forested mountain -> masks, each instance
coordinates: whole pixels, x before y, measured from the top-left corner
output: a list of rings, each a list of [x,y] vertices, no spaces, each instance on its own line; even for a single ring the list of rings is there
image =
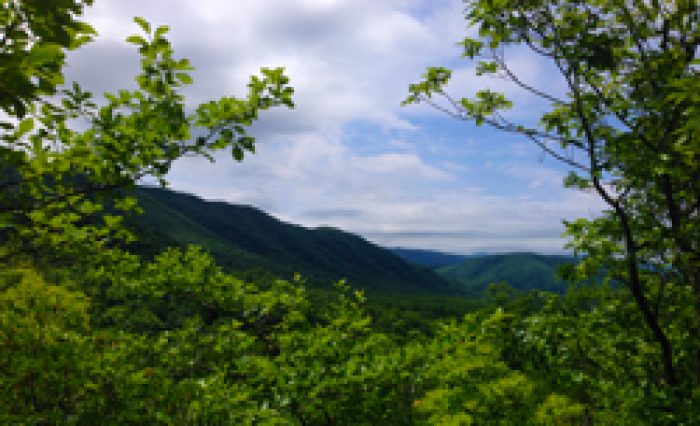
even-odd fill
[[[145,214],[130,217],[130,221],[141,237],[136,249],[143,253],[156,253],[171,245],[197,244],[205,248],[225,267],[236,271],[260,270],[286,277],[298,272],[312,285],[328,285],[345,277],[351,286],[377,292],[404,292],[420,294],[453,294],[457,292],[446,281],[427,268],[407,262],[387,250],[369,242],[356,235],[326,227],[311,229],[283,222],[253,207],[219,202],[206,201],[195,196],[159,188],[139,187],[136,193]]]
[[[283,222],[254,207],[204,200],[192,195],[161,188],[140,187],[135,191],[145,214],[130,217],[130,221],[140,236],[136,249],[143,254],[155,254],[170,246],[193,244],[200,245],[212,254],[221,265],[236,271],[262,271],[289,278],[297,271],[313,286],[327,286],[341,278],[346,278],[352,286],[376,292],[406,292],[418,294],[455,294],[455,287],[477,296],[490,284],[504,281],[517,290],[526,292],[533,289],[563,292],[565,284],[555,276],[558,265],[574,261],[571,257],[518,253],[468,256],[428,250],[393,248],[388,250],[371,243],[353,234],[327,227],[311,229]]]
[[[573,257],[560,255],[544,255],[526,252],[520,253],[490,254],[461,255],[428,250],[396,248],[390,250],[407,261],[428,267],[436,271],[440,276],[457,285],[469,295],[480,295],[492,283],[505,282],[518,291],[543,290],[563,293],[566,285],[558,276],[557,271],[559,266],[572,263],[576,261]]]
[[[565,283],[557,277],[557,268],[562,265],[576,262],[572,256],[543,255],[531,253],[510,253],[479,256],[468,258],[459,263],[437,268],[437,272],[442,276],[459,284],[470,293],[481,293],[492,283],[505,282],[515,289],[524,292],[536,289],[563,293],[566,287]]]
[[[459,263],[472,256],[468,255],[462,255],[429,250],[394,247],[394,248],[389,249],[395,254],[407,261],[410,262],[428,267],[432,269],[438,268]]]

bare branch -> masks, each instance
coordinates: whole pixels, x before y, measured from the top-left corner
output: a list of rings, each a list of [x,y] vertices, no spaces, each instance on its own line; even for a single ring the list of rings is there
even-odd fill
[[[518,86],[525,90],[529,91],[535,95],[559,105],[569,105],[565,101],[541,91],[529,85],[518,78],[507,65],[503,56],[498,54],[494,51],[492,51],[492,58],[505,73],[510,80]]]
[[[584,165],[562,155],[550,148],[543,139],[558,140],[559,137],[553,138],[552,135],[540,132],[534,129],[529,129],[516,125],[505,120],[501,115],[497,115],[497,120],[490,117],[480,117],[485,123],[492,127],[505,132],[519,134],[526,136],[546,153],[558,160],[570,166],[590,173],[590,169]],[[467,111],[452,98],[448,94],[441,92],[440,94],[448,100],[454,109],[452,110],[436,103],[433,99],[423,95],[420,100],[426,103],[437,110],[454,118],[466,121],[476,118]]]

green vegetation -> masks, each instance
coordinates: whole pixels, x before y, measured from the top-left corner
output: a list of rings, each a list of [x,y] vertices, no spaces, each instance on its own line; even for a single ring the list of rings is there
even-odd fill
[[[148,232],[152,238],[141,240],[138,250],[157,254],[171,244],[197,244],[208,250],[219,264],[239,273],[252,270],[263,270],[278,276],[291,278],[295,273],[300,273],[310,286],[330,288],[329,283],[345,278],[350,286],[375,293],[458,294],[457,290],[427,268],[405,262],[391,253],[355,235],[331,228],[308,229],[282,222],[252,207],[205,201],[194,196],[158,188],[141,187],[135,192],[145,214],[133,216],[130,221],[142,232]]]
[[[429,68],[421,82],[411,85],[406,103],[425,102],[459,118],[521,135],[573,169],[565,181],[566,186],[595,192],[608,207],[596,220],[580,219],[566,223],[571,248],[585,257],[569,276],[586,280],[601,272],[628,288],[641,315],[638,327],[643,327],[657,346],[663,373],[652,378],[665,393],[678,393],[688,398],[700,387],[700,151],[697,114],[700,103],[698,70],[700,35],[696,1],[681,0],[664,2],[591,1],[580,4],[562,1],[538,1],[511,3],[503,1],[477,0],[466,2],[466,18],[479,29],[480,39],[466,38],[462,43],[465,58],[478,59],[477,74],[497,75],[550,104],[551,109],[540,117],[538,125],[514,123],[501,113],[513,105],[503,94],[481,89],[474,98],[455,98],[444,90],[452,71],[438,67]],[[563,96],[556,96],[533,87],[510,69],[503,53],[508,45],[522,46],[543,61],[549,61],[559,72],[568,92]]]
[[[543,290],[563,294],[566,289],[566,283],[557,276],[559,267],[566,265],[572,265],[576,262],[574,258],[564,256],[540,255],[529,253],[513,253],[509,254],[471,257],[459,263],[442,267],[437,270],[440,275],[458,283],[470,294],[479,294],[484,292],[491,283],[506,282],[517,291],[526,292],[534,290]]]
[[[402,258],[407,261],[434,269],[458,263],[471,256],[444,253],[436,251],[418,249],[392,248],[391,251]]]
[[[365,294],[340,280],[333,292],[306,288],[302,279],[280,280],[271,271],[226,271],[203,248],[161,248],[169,244],[200,243],[215,255],[238,254],[246,261],[269,249],[285,263],[270,268],[293,268],[293,250],[358,272],[341,253],[351,253],[369,264],[368,243],[336,230],[306,231],[283,225],[247,208],[241,218],[253,230],[257,223],[278,231],[233,250],[221,216],[234,210],[222,203],[197,214],[172,205],[190,197],[134,187],[146,175],[165,182],[171,163],[185,154],[208,156],[216,149],[228,149],[238,161],[256,144],[245,132],[261,111],[277,106],[292,106],[292,90],[282,69],[265,69],[251,80],[246,98],[226,97],[200,105],[188,116],[180,89],[191,82],[188,61],[175,57],[164,27],[153,29],[143,19],[135,19],[144,34],[130,37],[142,58],[137,90],[109,94],[99,103],[77,85],[57,92],[65,49],[78,47],[93,30],[77,20],[85,1],[69,0],[52,2],[8,1],[0,7],[4,31],[0,110],[7,115],[0,142],[0,424],[371,424],[541,424],[700,424],[698,264],[698,99],[695,48],[700,41],[694,3],[586,2],[468,2],[467,13],[492,49],[506,42],[525,42],[560,62],[571,85],[571,97],[543,119],[564,144],[590,149],[588,175],[569,178],[570,184],[593,185],[612,207],[600,220],[571,222],[572,246],[587,257],[568,272],[571,278],[587,279],[600,273],[620,283],[619,289],[600,282],[570,287],[564,296],[541,291],[519,294],[504,286],[491,286],[482,305],[468,305],[443,296],[405,298],[392,306],[419,304],[423,316],[392,317],[389,298],[367,305]],[[488,122],[507,101],[492,93],[480,93],[478,101],[461,101],[465,117]],[[412,87],[411,101],[426,100],[440,92],[450,72],[433,68],[424,82]],[[146,207],[140,244],[123,219],[140,207]],[[148,227],[148,207],[171,229]],[[476,56],[484,42],[466,39],[467,56]],[[319,253],[321,243],[342,248],[335,252]],[[619,117],[620,126],[605,124],[610,113]],[[292,250],[286,244],[288,234],[301,243]],[[542,136],[531,129],[516,128],[532,138]],[[502,66],[481,65],[485,72]],[[79,131],[69,124],[82,119]]]
[[[484,296],[490,285],[497,283],[506,283],[514,291],[525,293],[535,290],[542,290],[562,294],[566,291],[569,284],[561,277],[579,262],[573,256],[555,255],[543,255],[532,253],[519,253],[464,255],[450,254],[428,250],[394,248],[390,250],[408,262],[428,267],[460,289],[462,293],[472,298],[478,298]],[[599,281],[605,276],[601,274],[595,278]]]

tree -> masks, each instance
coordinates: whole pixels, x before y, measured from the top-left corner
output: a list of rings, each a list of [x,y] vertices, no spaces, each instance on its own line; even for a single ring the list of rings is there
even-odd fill
[[[94,0],[63,0],[48,2],[37,0],[7,0],[0,5],[0,22],[2,26],[2,38],[0,42],[0,56],[2,60],[0,67],[0,109],[12,116],[23,118],[29,107],[39,96],[54,94],[57,86],[63,83],[62,69],[65,59],[65,50],[72,50],[89,41],[95,33],[93,28],[75,17],[82,15],[83,8],[92,4]],[[2,123],[6,129],[9,123]]]
[[[0,349],[3,355],[0,365],[0,420],[6,424],[21,422],[42,423],[59,423],[75,413],[75,409],[85,401],[85,379],[91,366],[89,340],[84,333],[89,329],[88,300],[83,294],[60,286],[48,285],[31,269],[24,268],[16,270],[4,270],[0,277]]]
[[[166,185],[166,175],[175,161],[185,155],[203,156],[212,160],[211,151],[228,148],[235,159],[241,161],[246,151],[254,152],[254,139],[245,132],[261,111],[279,105],[293,107],[291,88],[282,68],[261,70],[261,75],[251,77],[246,98],[225,97],[198,105],[189,114],[180,89],[191,82],[189,60],[176,58],[166,35],[169,27],[163,26],[153,29],[141,18],[134,19],[146,35],[133,35],[126,40],[138,47],[142,70],[136,78],[138,89],[105,94],[105,100],[100,106],[75,82],[71,88],[56,88],[62,81],[63,51],[81,45],[94,30],[75,18],[89,2],[75,0],[55,2],[11,2],[2,4],[5,21],[4,55],[10,59],[3,66],[3,88],[0,106],[12,120],[4,124],[0,139],[0,236],[4,237],[0,250],[0,259],[27,255],[35,261],[43,258],[52,265],[78,258],[89,260],[91,254],[104,257],[114,256],[112,249],[130,238],[121,225],[122,213],[136,208],[134,199],[128,197],[128,190],[143,178],[151,177]],[[82,130],[76,130],[71,123],[82,122]]]
[[[537,125],[516,124],[500,113],[513,105],[503,94],[487,90],[478,91],[475,98],[455,98],[445,89],[452,72],[445,68],[429,68],[420,83],[411,84],[405,104],[425,102],[456,118],[490,126],[503,131],[523,135],[553,157],[573,168],[565,182],[566,186],[595,191],[608,206],[599,218],[592,220],[580,219],[566,224],[571,247],[586,258],[576,269],[578,278],[591,277],[602,269],[610,279],[627,285],[646,326],[660,350],[661,373],[658,386],[700,386],[700,137],[698,116],[700,79],[698,49],[700,42],[700,10],[693,0],[627,2],[622,0],[577,2],[544,0],[513,2],[494,0],[466,0],[467,21],[479,28],[480,39],[463,39],[464,57],[478,59],[477,73],[501,76],[552,106],[542,117]],[[505,46],[522,46],[544,61],[552,62],[567,85],[566,97],[558,97],[530,85],[509,66],[504,55]]]

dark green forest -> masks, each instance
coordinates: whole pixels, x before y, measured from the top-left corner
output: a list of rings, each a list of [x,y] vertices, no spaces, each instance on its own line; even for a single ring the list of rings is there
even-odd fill
[[[0,424],[412,425],[609,425],[692,425],[700,423],[700,89],[697,47],[700,43],[696,1],[649,2],[465,1],[465,20],[480,33],[461,42],[465,59],[477,61],[478,74],[496,74],[552,103],[536,128],[508,121],[500,112],[513,104],[501,94],[484,89],[469,99],[447,93],[451,69],[432,67],[409,90],[405,104],[427,103],[459,119],[521,135],[573,169],[564,185],[597,194],[608,206],[599,217],[565,222],[572,258],[524,254],[458,258],[432,253],[391,252],[336,228],[307,229],[281,222],[254,208],[204,201],[193,196],[137,185],[146,178],[166,186],[172,163],[184,156],[210,157],[215,151],[228,150],[234,160],[242,161],[256,149],[248,128],[269,108],[294,108],[293,83],[282,68],[263,68],[249,79],[248,94],[186,105],[183,88],[192,83],[190,62],[176,54],[165,26],[153,27],[141,17],[133,19],[139,34],[127,38],[141,62],[135,88],[96,96],[63,79],[66,54],[90,42],[96,32],[81,16],[93,0],[12,0],[1,3],[0,127]],[[561,100],[525,85],[510,70],[499,48],[518,44],[556,65],[569,87]]]
[[[395,254],[409,262],[426,266],[432,269],[434,269],[455,264],[475,255],[462,255],[450,253],[445,253],[437,251],[422,249],[413,249],[394,247],[389,249]]]
[[[528,292],[534,290],[542,290],[561,294],[566,291],[567,285],[565,281],[561,279],[559,271],[563,269],[568,265],[572,266],[576,263],[576,259],[570,256],[548,255],[542,255],[530,253],[509,253],[501,255],[481,256],[472,257],[458,263],[441,267],[437,269],[438,274],[444,278],[458,283],[462,289],[472,294],[482,294],[490,284],[504,282],[521,292]]]

